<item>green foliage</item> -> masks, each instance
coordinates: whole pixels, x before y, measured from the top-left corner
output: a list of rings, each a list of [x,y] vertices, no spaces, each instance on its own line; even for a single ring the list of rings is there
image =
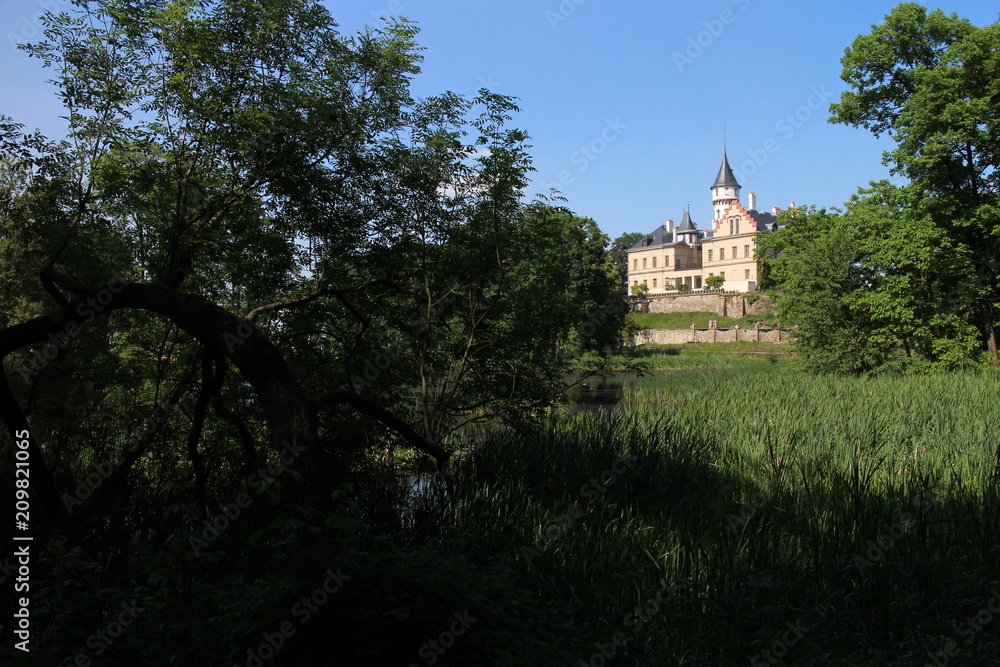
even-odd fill
[[[1000,243],[995,222],[1000,203],[997,179],[1000,155],[996,82],[1000,76],[1000,23],[980,28],[953,14],[928,10],[914,3],[902,3],[869,35],[859,36],[845,52],[843,78],[851,88],[831,107],[832,121],[868,129],[877,136],[887,132],[896,143],[895,149],[885,153],[886,163],[909,182],[899,188],[882,183],[865,192],[853,203],[860,215],[877,224],[887,252],[901,255],[897,265],[887,261],[892,270],[885,289],[899,297],[899,302],[879,306],[880,316],[893,309],[905,311],[890,314],[900,320],[931,316],[930,335],[916,344],[931,361],[953,364],[978,357],[967,342],[972,327],[978,330],[979,340],[995,364],[1000,360],[995,329],[1000,292],[1000,271],[997,267]]]
[[[721,275],[707,277],[704,282],[707,287],[714,289],[718,289],[722,287],[725,280],[725,276]]]
[[[977,357],[976,331],[956,311],[957,278],[966,262],[931,219],[918,218],[901,192],[883,182],[852,201],[846,214],[806,208],[784,215],[782,229],[760,237],[761,262],[769,284],[775,289],[778,318],[783,326],[795,326],[798,350],[813,370],[856,373],[895,368],[918,368],[924,365],[958,367]]]
[[[624,293],[628,288],[628,274],[629,270],[628,259],[628,250],[646,236],[639,232],[628,232],[621,235],[613,240],[609,251],[613,262],[617,270],[618,284]]]
[[[632,296],[643,296],[647,294],[649,290],[648,284],[643,283],[639,283],[630,287],[630,292]]]

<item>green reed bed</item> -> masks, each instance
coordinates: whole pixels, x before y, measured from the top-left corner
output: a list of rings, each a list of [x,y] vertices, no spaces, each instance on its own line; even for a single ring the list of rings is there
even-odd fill
[[[819,377],[801,372],[792,360],[717,355],[697,359],[703,370],[668,370],[626,380],[626,398],[615,412],[577,413],[558,417],[532,431],[486,430],[470,435],[471,445],[459,461],[452,507],[459,532],[474,537],[476,556],[484,563],[503,562],[518,587],[546,609],[545,619],[564,630],[553,664],[599,664],[590,655],[619,631],[630,640],[605,658],[607,664],[744,664],[774,647],[789,664],[922,664],[953,639],[962,664],[988,664],[1000,636],[1000,618],[977,629],[968,643],[960,622],[982,610],[1000,583],[1000,501],[996,481],[999,380],[993,372],[863,378]],[[789,627],[809,629],[792,644],[780,644]],[[686,353],[664,355],[669,362],[684,360]]]

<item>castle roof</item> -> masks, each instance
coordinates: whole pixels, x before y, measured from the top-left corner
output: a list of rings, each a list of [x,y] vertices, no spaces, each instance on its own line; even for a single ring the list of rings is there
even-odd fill
[[[736,188],[740,188],[741,186],[737,181],[730,167],[726,153],[724,151],[723,161],[716,179],[711,188],[731,187]]]
[[[672,235],[667,229],[665,225],[661,225],[645,237],[641,239],[628,250],[637,250],[649,247],[666,245],[673,242]]]
[[[689,211],[685,211],[683,215],[681,223],[677,231],[678,234],[697,233],[697,230],[691,218]]]

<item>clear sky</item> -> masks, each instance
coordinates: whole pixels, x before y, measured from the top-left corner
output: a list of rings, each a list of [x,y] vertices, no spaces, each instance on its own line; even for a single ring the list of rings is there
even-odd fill
[[[827,123],[829,105],[846,88],[840,78],[842,52],[857,35],[869,32],[897,3],[884,0],[843,0],[833,3],[804,0],[618,0],[324,0],[344,32],[354,32],[384,16],[404,16],[418,22],[425,59],[414,89],[419,96],[450,90],[472,96],[481,86],[517,97],[522,110],[513,123],[530,134],[536,172],[530,195],[558,188],[576,213],[594,218],[611,238],[627,231],[648,232],[668,218],[679,221],[687,204],[698,227],[705,228],[711,217],[710,186],[720,166],[725,125],[728,154],[744,193],[757,192],[759,208],[786,207],[791,203],[838,207],[867,182],[888,176],[880,157],[888,144],[859,129]],[[54,137],[64,134],[60,108],[41,66],[11,45],[38,34],[37,16],[44,7],[67,7],[68,0],[0,0],[0,71],[7,93],[0,101],[0,113]],[[981,26],[997,21],[997,5],[979,0],[945,0],[927,6],[955,13]]]

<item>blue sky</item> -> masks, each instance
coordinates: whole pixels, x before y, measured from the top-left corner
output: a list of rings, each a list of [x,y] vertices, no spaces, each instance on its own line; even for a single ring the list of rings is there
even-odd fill
[[[786,207],[791,203],[838,207],[867,182],[888,176],[880,157],[889,144],[862,130],[827,123],[828,106],[846,88],[840,79],[842,52],[858,34],[867,33],[898,3],[879,0],[843,0],[833,3],[781,0],[703,0],[696,2],[628,0],[324,0],[344,32],[353,32],[386,16],[404,16],[418,22],[425,60],[414,85],[417,96],[451,91],[472,95],[482,86],[517,97],[522,110],[513,123],[530,133],[535,169],[532,194],[558,188],[576,213],[594,218],[611,238],[627,231],[648,232],[668,218],[679,220],[688,204],[698,226],[705,229],[712,215],[709,188],[720,165],[725,125],[729,158],[745,193],[757,192],[759,208]],[[0,66],[7,93],[0,102],[0,113],[54,137],[64,134],[58,103],[39,64],[11,45],[38,33],[37,15],[46,7],[67,7],[68,0],[0,0]],[[997,7],[979,0],[948,0],[927,6],[954,12],[980,26],[997,21]]]

